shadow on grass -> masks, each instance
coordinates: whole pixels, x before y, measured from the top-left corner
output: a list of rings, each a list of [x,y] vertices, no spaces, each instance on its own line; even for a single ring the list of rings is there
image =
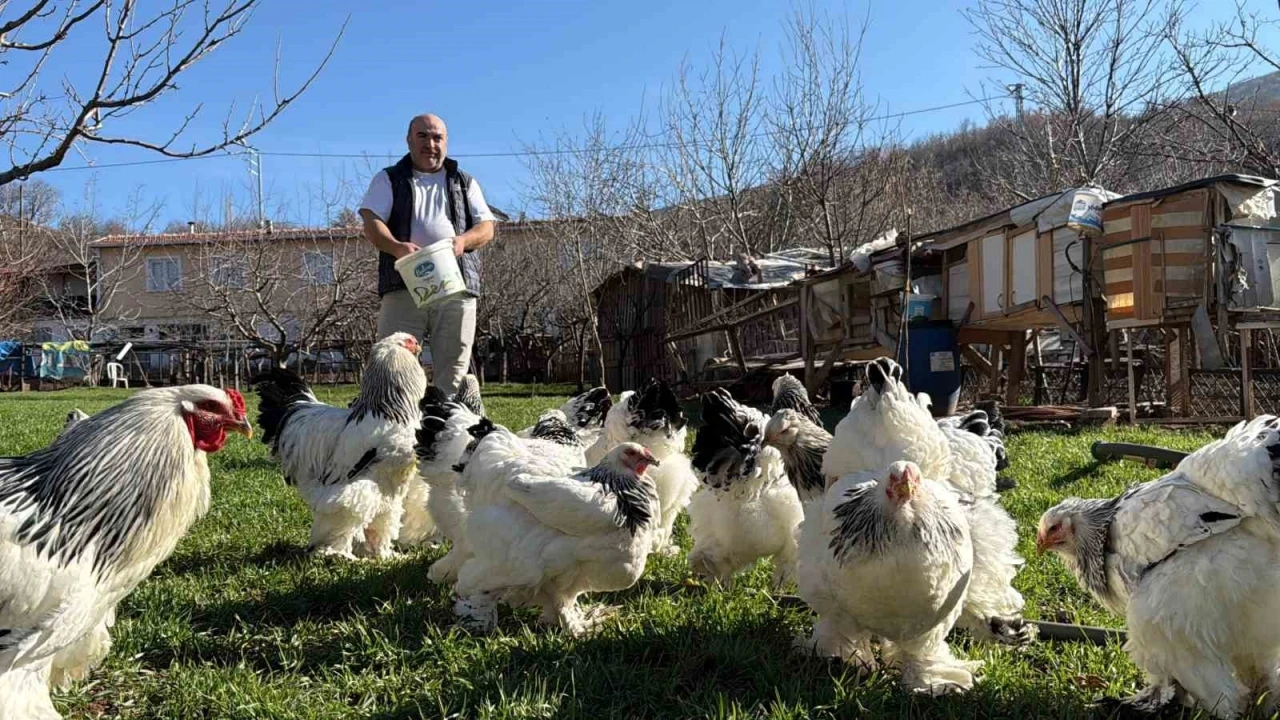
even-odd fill
[[[496,716],[516,716],[515,707],[538,705],[556,717],[690,717],[723,716],[736,709],[740,716],[761,717],[772,713],[792,717],[1039,717],[1089,717],[1089,709],[1079,696],[1038,687],[1005,688],[982,682],[967,695],[933,699],[907,693],[898,687],[896,672],[882,671],[861,680],[853,668],[839,661],[804,656],[793,649],[789,630],[776,613],[764,612],[710,622],[692,612],[673,624],[657,627],[647,622],[624,633],[611,628],[594,637],[571,642],[557,633],[477,666],[454,669],[468,682],[449,683],[413,698],[393,710],[374,716],[378,720],[418,717],[420,713],[445,711],[465,718],[484,714],[481,709],[501,700]]]
[[[1050,481],[1050,487],[1056,490],[1060,490],[1070,486],[1081,480],[1090,476],[1096,472],[1104,463],[1097,460],[1092,460],[1087,464],[1067,473],[1057,477]]]

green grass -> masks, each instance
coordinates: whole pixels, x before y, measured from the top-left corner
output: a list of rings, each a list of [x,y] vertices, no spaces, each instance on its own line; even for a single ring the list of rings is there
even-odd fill
[[[235,437],[213,459],[213,509],[179,545],[175,554],[122,603],[111,655],[87,682],[55,698],[67,717],[174,718],[357,718],[444,717],[471,718],[846,717],[1084,717],[1095,698],[1132,693],[1139,677],[1120,647],[1044,642],[1018,652],[955,640],[958,653],[986,660],[985,680],[963,697],[934,700],[904,695],[889,674],[862,680],[842,664],[800,656],[789,647],[793,634],[809,629],[805,613],[776,607],[766,595],[768,568],[757,568],[730,593],[691,582],[684,558],[653,558],[637,587],[602,599],[622,605],[619,623],[590,639],[576,640],[539,628],[530,612],[504,613],[499,632],[474,637],[454,628],[449,592],[425,579],[425,569],[442,551],[422,550],[393,561],[348,563],[314,560],[301,554],[308,538],[309,512],[281,477],[262,444]],[[1088,450],[1101,437],[1192,450],[1219,432],[1122,429],[1068,433],[1028,432],[1010,437],[1011,475],[1020,483],[1003,501],[1019,522],[1027,565],[1017,580],[1031,617],[1116,626],[1121,623],[1094,604],[1052,557],[1036,557],[1031,541],[1039,513],[1066,495],[1113,495],[1127,484],[1156,474],[1133,463],[1094,464]],[[125,397],[125,391],[96,390],[0,396],[0,454],[24,454],[51,441],[72,406],[95,412]],[[487,388],[489,415],[515,428],[531,423],[541,409],[562,403],[562,396],[538,395],[528,387]],[[321,388],[322,399],[345,405],[354,390]]]

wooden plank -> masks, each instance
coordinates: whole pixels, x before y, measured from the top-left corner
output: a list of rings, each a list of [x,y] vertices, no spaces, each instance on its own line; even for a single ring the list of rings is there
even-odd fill
[[[832,349],[822,367],[814,377],[805,384],[808,392],[811,396],[816,394],[818,389],[826,380],[834,366],[836,361],[842,354],[840,346]]]
[[[814,377],[814,366],[815,362],[814,351],[814,344],[815,338],[810,334],[807,318],[810,312],[810,295],[813,291],[813,284],[807,284],[800,289],[800,311],[801,319],[798,330],[801,337],[801,350],[804,361],[804,377],[806,384]]]
[[[984,344],[1003,345],[1010,342],[1010,332],[1005,330],[988,329],[971,327],[960,328],[957,334],[957,343],[962,344]]]
[[[746,360],[741,348],[739,328],[735,326],[726,331],[731,349],[735,356],[740,370],[744,377],[748,372]]]
[[[968,359],[972,365],[986,375],[991,375],[992,369],[990,361],[968,345],[963,345],[961,349],[962,357]]]
[[[1026,362],[1026,337],[1023,332],[1010,334],[1010,346],[1008,384],[1006,394],[1006,405],[1013,406],[1017,404],[1018,393]]]
[[[1252,419],[1255,415],[1251,356],[1252,342],[1252,329],[1242,329],[1240,333],[1240,358],[1242,375],[1241,382],[1241,404],[1243,417],[1247,420]]]
[[[1046,295],[1042,297],[1042,302],[1045,306],[1053,315],[1058,324],[1059,328],[1074,340],[1085,358],[1093,355],[1090,346],[1067,319],[1063,314],[1061,308],[1056,304],[1050,296]]]

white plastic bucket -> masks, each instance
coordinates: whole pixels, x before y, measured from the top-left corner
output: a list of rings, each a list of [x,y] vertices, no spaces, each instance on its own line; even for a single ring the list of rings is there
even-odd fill
[[[446,239],[425,247],[396,261],[394,267],[403,279],[417,306],[423,308],[443,299],[466,291],[465,282],[458,262],[454,254],[453,241]]]
[[[1075,190],[1066,224],[1068,228],[1090,237],[1101,237],[1103,230],[1102,210],[1106,199],[1101,193],[1086,189]]]

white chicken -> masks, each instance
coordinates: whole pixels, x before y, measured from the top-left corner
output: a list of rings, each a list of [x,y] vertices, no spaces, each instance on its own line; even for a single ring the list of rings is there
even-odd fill
[[[0,717],[41,720],[59,717],[47,693],[55,663],[68,680],[83,674],[106,654],[109,647],[108,629],[113,608],[173,552],[180,538],[209,508],[209,470],[206,456],[223,448],[228,431],[252,435],[242,396],[201,384],[139,391],[125,401],[74,424],[47,447],[25,457],[0,458]]]
[[[419,546],[438,534],[451,541],[459,524],[460,503],[455,486],[453,465],[457,463],[470,439],[465,430],[480,421],[485,413],[478,380],[474,375],[468,374],[461,379],[458,390],[450,402],[435,386],[429,387],[421,404],[422,426],[417,432],[418,475],[410,483],[404,502],[404,511],[398,543],[405,547]],[[437,433],[451,432],[453,450],[447,440],[437,449]],[[446,429],[446,422],[455,409],[459,412],[450,429]],[[433,491],[439,496],[432,500]]]
[[[1037,549],[1057,553],[1087,591],[1108,609],[1127,618],[1126,652],[1146,676],[1147,688],[1125,702],[1150,713],[1175,700],[1198,705],[1216,717],[1233,718],[1250,709],[1254,692],[1267,692],[1263,717],[1276,712],[1280,695],[1280,625],[1275,619],[1280,606],[1280,571],[1274,561],[1280,547],[1273,522],[1280,476],[1280,418],[1263,416],[1233,428],[1225,437],[1189,455],[1169,474],[1110,499],[1069,498],[1042,515],[1037,535]]]
[[[337,408],[319,401],[301,377],[286,368],[275,368],[252,381],[261,400],[259,420],[264,442],[271,447],[273,456],[280,461],[286,482],[296,486],[313,513],[310,549],[315,553],[350,558],[360,555],[381,558],[392,557],[401,526],[404,499],[416,471],[415,442],[421,419],[419,405],[428,384],[417,356],[418,342],[408,333],[396,333],[373,344],[358,395],[349,408]]]
[[[960,493],[989,501],[964,506],[970,525],[975,567],[959,625],[981,640],[1019,645],[1033,640],[1036,626],[1022,620],[1023,597],[1011,584],[1024,560],[1016,553],[1017,533],[1015,521],[996,502],[996,455],[987,441],[963,430],[946,431],[901,383],[902,368],[888,358],[882,358],[867,364],[868,388],[853,402],[847,415],[837,425],[830,447],[823,460],[823,472],[828,481],[852,472],[877,471],[899,460],[916,462],[924,476],[946,482]]]
[[[453,584],[462,565],[471,554],[465,531],[465,521],[468,506],[465,489],[460,482],[459,471],[475,449],[476,439],[492,431],[493,423],[459,402],[430,401],[423,404],[423,426],[418,435],[419,473],[429,485],[428,509],[440,532],[450,543],[450,550],[428,568],[428,576],[433,582]],[[487,446],[471,474],[502,473],[510,460],[516,462],[532,453],[541,456],[542,461],[566,473],[586,466],[583,447],[577,430],[566,422],[558,411],[552,410],[534,426],[531,438],[517,438],[508,455],[505,446]]]
[[[576,599],[585,592],[624,590],[634,584],[643,573],[657,523],[658,503],[655,487],[645,470],[658,462],[648,450],[631,442],[617,446],[597,466],[567,471],[551,457],[529,450],[528,442],[499,426],[490,426],[466,461],[462,479],[467,508],[465,532],[472,554],[460,568],[454,590],[458,596],[456,612],[466,621],[490,628],[496,621],[497,603],[541,608],[543,623],[556,625],[575,635],[590,631],[602,617],[583,613]]]
[[[692,449],[692,464],[703,482],[689,503],[689,531],[694,543],[688,560],[693,571],[731,588],[734,575],[763,558],[773,558],[775,590],[794,578],[799,524],[804,514],[800,501],[785,472],[782,458],[776,449],[762,446],[762,432],[767,418],[757,410],[737,403],[727,391],[719,389],[703,395],[703,425],[698,432]]]
[[[680,552],[673,539],[673,528],[679,514],[687,505],[698,484],[698,480],[684,451],[687,434],[687,419],[677,397],[665,381],[651,380],[640,392],[624,391],[606,416],[602,433],[595,443],[586,450],[586,462],[590,465],[600,462],[607,453],[624,442],[633,442],[645,446],[662,464],[655,466],[650,475],[657,488],[660,504],[660,523],[653,535],[655,552],[670,555]]]
[[[872,670],[877,666],[870,643],[873,636],[881,639],[886,660],[900,667],[903,684],[913,691],[937,694],[971,689],[981,663],[960,660],[952,655],[945,639],[961,613],[973,569],[969,527],[957,493],[945,483],[922,477],[915,463],[898,461],[883,470],[852,473],[841,478],[826,491],[820,512],[806,518],[802,526],[798,585],[800,597],[817,613],[813,635],[802,643],[820,655],[844,658]]]

